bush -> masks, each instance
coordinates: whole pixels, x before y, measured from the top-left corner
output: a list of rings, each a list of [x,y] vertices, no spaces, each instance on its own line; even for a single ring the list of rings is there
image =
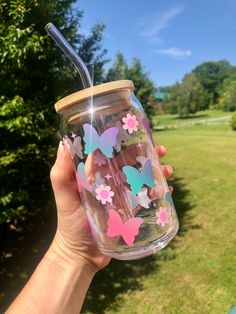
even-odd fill
[[[230,82],[225,87],[225,89],[223,94],[219,102],[222,106],[223,105],[225,111],[235,111],[236,109],[236,80],[234,80]]]
[[[231,122],[231,126],[233,130],[236,130],[236,111],[235,111],[232,116]]]
[[[94,84],[101,82],[105,51],[101,48],[102,33],[104,26],[100,24],[94,26],[88,36],[80,35],[76,33],[83,12],[71,8],[75,0],[53,0],[49,1],[21,0],[0,0],[0,128],[0,227],[4,224],[15,224],[25,218],[25,216],[40,210],[49,197],[49,171],[55,152],[58,128],[58,118],[53,108],[53,104],[56,98],[79,89],[78,75],[71,66],[69,62],[55,46],[46,34],[44,27],[48,21],[52,20],[59,28],[63,29],[63,34],[76,49],[90,68],[94,65]]]

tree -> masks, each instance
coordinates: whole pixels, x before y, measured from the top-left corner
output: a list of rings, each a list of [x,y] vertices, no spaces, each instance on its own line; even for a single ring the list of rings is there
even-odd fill
[[[205,107],[204,105],[205,101],[205,95],[204,90],[202,86],[194,73],[190,73],[185,75],[181,83],[176,83],[173,87],[169,97],[165,105],[166,110],[171,113],[178,113],[181,117],[196,113],[199,110]]]
[[[225,84],[223,93],[221,98],[219,102],[223,109],[227,111],[235,111],[236,109],[236,80],[231,80],[233,81],[228,81],[227,84]]]
[[[53,104],[58,97],[79,89],[81,85],[76,72],[59,50],[47,36],[44,27],[49,21],[54,22],[62,31],[64,35],[80,54],[91,69],[95,64],[95,82],[99,82],[103,79],[102,72],[105,51],[101,49],[102,34],[104,25],[97,25],[93,27],[89,36],[79,35],[77,33],[83,13],[71,7],[75,0],[48,1],[22,0],[14,0],[10,1],[2,0],[0,4],[0,78],[1,82],[0,89],[0,138],[1,142],[0,163],[0,179],[1,183],[0,196],[0,222],[11,221],[25,212],[32,206],[39,206],[39,201],[44,200],[48,193],[48,186],[49,170],[55,150],[55,142],[58,136],[58,119],[53,107]]]
[[[106,76],[106,80],[107,82],[111,81],[127,79],[128,73],[128,65],[122,53],[118,52],[120,53],[117,53],[116,58],[113,65],[108,71]]]
[[[107,73],[106,81],[110,81],[126,79],[133,80],[135,88],[135,93],[137,97],[143,106],[149,120],[152,125],[152,118],[155,111],[154,106],[151,105],[151,99],[156,89],[153,82],[150,80],[149,75],[145,70],[141,63],[141,61],[137,58],[133,58],[132,63],[129,67],[124,57],[121,53],[118,53],[114,62],[114,63]]]
[[[207,93],[207,105],[211,104],[211,103],[215,104],[217,101],[219,97],[219,90],[221,85],[226,78],[230,76],[233,67],[232,66],[227,60],[220,60],[222,61],[212,62],[204,62],[196,67],[193,71],[196,75],[199,81],[200,82]]]
[[[166,100],[164,100],[163,107],[165,111],[166,112],[172,114],[177,114],[178,112],[178,106],[177,101],[180,89],[180,84],[181,83],[177,82],[173,85],[168,87],[168,89],[165,88],[164,90],[165,92],[168,91],[168,96]],[[163,89],[162,90],[163,92]]]

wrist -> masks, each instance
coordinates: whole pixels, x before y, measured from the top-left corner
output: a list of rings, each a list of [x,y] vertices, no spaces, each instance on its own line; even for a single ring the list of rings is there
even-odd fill
[[[86,257],[70,248],[68,248],[67,244],[66,246],[62,238],[58,232],[57,232],[48,250],[45,255],[45,258],[53,263],[59,264],[62,267],[68,271],[84,273],[87,277],[92,279],[98,270],[93,263],[86,258]]]

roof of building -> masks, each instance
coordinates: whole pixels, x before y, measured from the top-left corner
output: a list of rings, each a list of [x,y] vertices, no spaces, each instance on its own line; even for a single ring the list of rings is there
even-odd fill
[[[164,92],[158,91],[154,93],[154,98],[158,100],[163,100],[167,98],[168,97],[168,93]]]

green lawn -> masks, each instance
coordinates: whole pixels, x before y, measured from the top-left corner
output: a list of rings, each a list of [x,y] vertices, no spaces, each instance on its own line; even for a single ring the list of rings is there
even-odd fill
[[[174,166],[174,177],[171,182],[174,186],[174,199],[180,221],[180,230],[177,237],[167,248],[153,256],[138,261],[124,262],[115,260],[104,270],[97,274],[89,293],[82,313],[113,313],[130,314],[134,313],[147,314],[176,314],[209,313],[218,314],[227,313],[231,306],[236,303],[236,202],[235,191],[236,177],[235,173],[236,165],[235,151],[236,145],[236,132],[231,131],[228,126],[194,126],[171,130],[156,132],[154,137],[168,148],[168,155],[164,161]]]
[[[210,119],[224,117],[230,116],[231,114],[230,112],[226,112],[219,110],[206,110],[204,111],[200,111],[195,114],[190,116],[186,118],[180,118],[177,114],[173,115],[169,114],[157,114],[154,119],[154,125],[161,126],[181,125],[187,122],[193,122],[201,120],[205,120]]]

